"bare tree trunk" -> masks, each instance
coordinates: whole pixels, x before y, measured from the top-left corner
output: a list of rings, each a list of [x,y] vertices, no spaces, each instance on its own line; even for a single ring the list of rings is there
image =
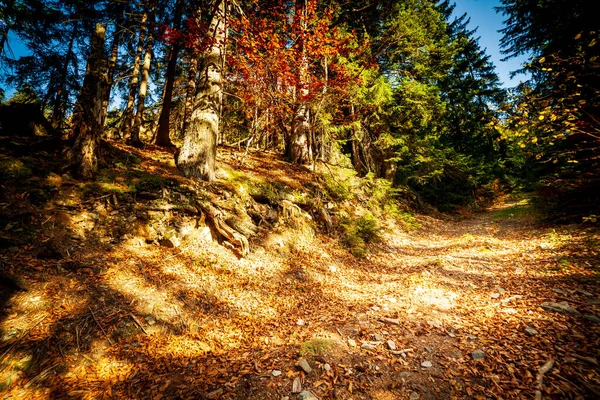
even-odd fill
[[[310,111],[306,99],[309,93],[308,86],[308,59],[306,54],[306,50],[303,37],[300,41],[301,51],[301,59],[299,71],[299,83],[297,89],[297,108],[292,125],[291,134],[289,139],[287,155],[292,163],[305,164],[310,162],[312,158],[312,150],[309,139],[311,127],[310,124]],[[304,4],[300,5],[297,4],[297,13],[300,12],[301,36],[306,35],[306,8]]]
[[[137,102],[137,108],[131,133],[128,143],[139,148],[142,144],[140,137],[145,106],[145,100],[147,93],[152,54],[153,42],[153,34],[155,18],[156,1],[151,1],[149,5],[150,10],[150,14],[147,26],[147,32],[146,45],[142,70],[142,79],[140,84]]]
[[[191,117],[194,101],[196,91],[196,87],[198,71],[198,63],[199,61],[197,56],[191,54],[190,57],[188,69],[188,81],[187,85],[186,100],[184,106],[184,112],[183,121],[181,129],[181,134],[183,138],[186,133],[191,121]]]
[[[126,140],[130,139],[134,115],[134,109],[135,99],[138,88],[139,77],[141,60],[147,28],[148,14],[147,10],[144,10],[140,24],[140,29],[137,48],[134,63],[134,67],[130,81],[128,99],[126,107],[123,113],[123,117],[121,129],[121,134]]]
[[[56,88],[55,99],[51,121],[55,127],[61,130],[63,129],[65,120],[65,104],[67,101],[66,84],[67,82],[68,68],[74,54],[73,49],[77,26],[74,24],[64,61],[61,67],[59,78],[58,87]]]
[[[177,42],[172,44],[169,55],[169,60],[167,68],[166,80],[160,117],[154,143],[159,146],[172,146],[169,133],[170,133],[170,121],[171,105],[174,82],[178,56],[180,48]],[[183,5],[183,0],[177,0],[175,12],[174,25],[173,23],[175,29],[179,29],[181,24]]]
[[[95,173],[97,165],[97,142],[102,132],[102,114],[103,90],[106,86],[106,56],[104,46],[104,41],[106,30],[106,25],[97,24],[91,40],[91,49],[87,65],[86,74],[82,88],[73,112],[73,129],[75,140],[74,144],[69,153],[71,163],[75,175],[87,179],[92,178]]]
[[[102,126],[105,123],[108,109],[112,87],[114,83],[114,77],[120,42],[122,34],[123,14],[125,3],[123,2],[118,2],[115,8],[115,28],[113,40],[111,46],[111,51],[107,69],[107,86],[104,91],[104,95],[102,107]],[[118,131],[114,130],[113,133],[113,138],[118,138]]]
[[[178,168],[188,177],[211,181],[215,179],[215,171],[216,149],[219,129],[222,100],[222,75],[224,64],[224,51],[226,36],[226,0],[218,0],[208,33],[212,35],[212,44],[204,55],[200,71],[199,90],[194,102],[194,107],[189,128],[185,134],[183,144],[177,156],[176,161]]]

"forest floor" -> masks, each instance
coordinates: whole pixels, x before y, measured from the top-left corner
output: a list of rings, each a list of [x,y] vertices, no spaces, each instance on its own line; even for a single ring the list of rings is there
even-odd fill
[[[148,192],[168,190],[148,178],[134,199],[117,189],[127,181],[121,175],[130,170],[163,176],[173,185],[186,183],[173,166],[171,153],[154,148],[139,151],[115,144],[111,148],[133,153],[137,163],[105,171],[103,184],[78,182],[58,172],[61,160],[44,153],[18,156],[5,148],[0,154],[4,173],[0,203],[0,398],[249,399],[447,399],[600,398],[600,239],[597,228],[581,225],[552,226],[542,222],[526,196],[505,196],[485,212],[464,216],[418,216],[412,230],[389,226],[363,259],[353,256],[334,236],[321,231],[292,237],[268,223],[250,241],[250,253],[244,256],[235,248],[211,239],[211,232],[196,224],[197,235],[181,241],[149,240],[145,224],[186,210],[147,202],[158,200]],[[230,165],[242,176],[256,175],[274,184],[302,187],[311,183],[310,169],[291,166],[266,153],[249,154],[243,167],[235,167],[242,153],[224,149],[219,155],[219,165]]]

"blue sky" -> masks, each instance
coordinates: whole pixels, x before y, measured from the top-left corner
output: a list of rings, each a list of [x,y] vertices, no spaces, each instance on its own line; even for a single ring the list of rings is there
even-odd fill
[[[521,81],[526,79],[526,76],[521,74],[516,76],[512,81],[509,77],[510,72],[519,69],[527,59],[523,57],[512,59],[506,62],[499,61],[504,57],[500,53],[499,41],[503,35],[497,31],[503,28],[503,16],[495,12],[494,7],[500,5],[500,0],[453,0],[456,3],[455,14],[459,16],[466,12],[471,19],[470,28],[472,29],[478,27],[475,37],[480,37],[479,43],[481,47],[486,49],[486,53],[489,54],[499,76],[505,87],[514,87]]]

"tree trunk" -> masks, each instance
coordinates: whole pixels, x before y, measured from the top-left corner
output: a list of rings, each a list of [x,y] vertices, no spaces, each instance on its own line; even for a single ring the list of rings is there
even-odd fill
[[[167,68],[166,80],[160,117],[154,143],[159,146],[172,146],[170,139],[170,121],[171,105],[174,82],[178,56],[180,47],[176,41],[171,47],[169,55],[169,60]],[[174,28],[179,29],[181,24],[183,3],[183,0],[178,0],[176,4],[174,23]]]
[[[102,114],[103,90],[106,86],[106,58],[104,44],[106,25],[97,24],[91,40],[91,49],[88,61],[83,85],[73,112],[73,129],[75,141],[69,155],[72,163],[74,174],[79,177],[89,179],[93,177],[97,166],[97,142],[102,132]]]
[[[65,106],[68,96],[66,92],[67,91],[66,86],[69,65],[74,54],[73,49],[76,32],[76,23],[73,28],[64,61],[61,67],[59,78],[58,87],[56,88],[55,99],[51,121],[58,130],[63,130],[65,119]]]
[[[181,129],[181,136],[184,137],[187,131],[191,121],[191,115],[194,103],[195,94],[198,75],[198,65],[199,61],[197,56],[191,54],[190,57],[188,69],[188,79],[186,95],[186,100],[184,106],[184,112],[183,121]]]
[[[137,48],[134,63],[134,67],[130,81],[128,99],[126,107],[123,113],[123,117],[121,129],[121,134],[126,140],[130,139],[134,115],[134,109],[135,99],[138,88],[139,76],[141,60],[147,28],[148,13],[146,9],[142,15]]]
[[[124,7],[125,3],[119,1],[115,7],[115,28],[113,40],[111,46],[111,51],[107,69],[107,86],[104,91],[104,95],[102,107],[102,126],[105,123],[110,99],[111,90],[114,83],[114,78],[115,70],[122,33],[121,32],[124,19],[123,16]],[[113,130],[113,138],[118,139],[118,130]]]
[[[306,164],[310,162],[312,158],[312,152],[309,138],[311,129],[310,122],[310,113],[306,98],[309,94],[308,85],[308,60],[305,47],[301,37],[299,46],[301,46],[301,58],[299,72],[299,83],[296,89],[297,97],[297,108],[292,125],[291,134],[289,138],[288,149],[287,153],[291,163]],[[306,34],[306,10],[304,6],[297,3],[297,13],[301,13],[300,16],[301,36],[302,38]]]
[[[222,100],[222,72],[224,65],[224,49],[226,37],[226,0],[219,0],[208,31],[213,37],[212,44],[203,56],[200,72],[199,90],[195,99],[189,127],[185,133],[183,145],[176,157],[176,164],[186,177],[197,178],[210,181],[215,179],[215,169],[216,149],[220,120],[220,115]]]
[[[147,26],[147,32],[146,45],[142,70],[142,79],[140,84],[137,102],[137,108],[134,120],[133,127],[131,131],[131,135],[128,140],[128,143],[137,147],[141,147],[142,143],[140,137],[142,127],[144,110],[145,110],[145,100],[147,93],[152,54],[153,42],[153,34],[155,17],[156,1],[151,1],[149,5],[150,10],[150,14]]]

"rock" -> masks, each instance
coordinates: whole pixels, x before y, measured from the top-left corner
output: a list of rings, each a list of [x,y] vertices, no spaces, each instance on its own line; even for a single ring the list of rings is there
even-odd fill
[[[372,305],[371,310],[376,312],[381,310],[382,309],[378,306],[373,306]]]
[[[421,363],[421,367],[426,368],[431,368],[433,365],[431,361],[424,361]]]
[[[411,373],[407,371],[403,371],[401,372],[400,372],[399,376],[402,378],[406,378],[412,376],[412,373]]]
[[[492,293],[491,292],[490,297],[493,299],[498,299],[500,297],[500,293],[494,293],[496,292]]]
[[[308,373],[312,372],[312,369],[308,362],[305,358],[301,358],[296,362],[296,366],[302,369],[305,373],[310,374]]]
[[[409,400],[417,400],[421,397],[420,396],[417,392],[412,391],[414,392],[411,392],[409,396]]]
[[[295,377],[292,384],[292,393],[299,393],[302,391],[302,387],[300,378],[299,377]]]
[[[326,363],[323,365],[323,369],[328,372],[332,369],[331,368],[330,364]]]
[[[474,335],[470,335],[466,337],[468,338],[466,339],[474,341],[478,340],[478,337]]]
[[[596,324],[600,324],[600,318],[596,317],[598,316],[590,315],[585,315],[584,318],[591,322]]]
[[[396,350],[397,348],[397,347],[394,341],[393,340],[389,340],[386,342],[389,349],[392,350]]]
[[[567,293],[563,290],[559,288],[553,288],[552,291],[554,292],[562,295],[566,295]]]
[[[300,319],[295,323],[299,326],[305,326],[305,321],[302,319]]]
[[[383,317],[378,320],[381,322],[396,325],[400,325],[400,323],[399,319],[395,319]]]
[[[369,350],[374,350],[377,346],[373,344],[369,343],[363,343],[361,346],[362,349]]]
[[[331,273],[335,273],[337,270],[337,268],[335,266],[331,265],[329,266],[329,270]]]
[[[568,304],[569,303],[562,301],[564,302],[545,302],[540,307],[546,311],[559,313],[565,315],[576,315],[580,313]]]
[[[479,349],[474,351],[471,354],[472,359],[475,361],[485,358],[485,352],[482,350]]]
[[[527,333],[532,336],[536,336],[540,333],[538,331],[531,327],[530,326],[526,326],[525,329],[526,333]]]
[[[170,237],[172,238],[164,238],[159,241],[159,244],[164,247],[171,248],[176,248],[180,246],[180,242],[178,238],[175,236]]]
[[[428,353],[432,353],[432,348],[427,346],[424,347],[424,348]]]
[[[278,370],[274,370],[270,373],[275,377],[277,377],[282,375],[282,371]]]
[[[303,392],[299,393],[297,399],[300,400],[319,400],[318,398],[309,391],[301,391]]]
[[[148,316],[145,318],[147,323],[148,323],[148,325],[152,326],[156,324],[156,320],[153,318]]]
[[[348,339],[348,345],[352,347],[356,347],[357,345],[356,341],[352,339]]]
[[[375,341],[383,341],[383,335],[379,334],[374,334],[373,337]]]

